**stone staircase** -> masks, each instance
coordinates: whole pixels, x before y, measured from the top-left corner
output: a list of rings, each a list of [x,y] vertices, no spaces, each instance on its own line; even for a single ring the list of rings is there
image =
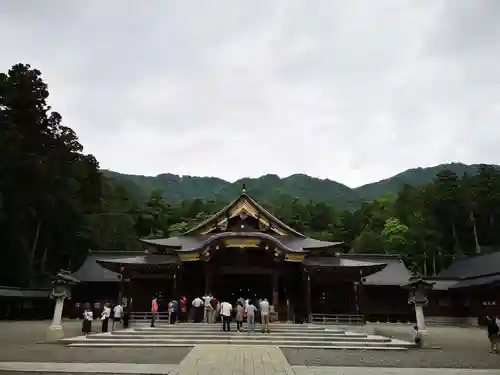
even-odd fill
[[[271,324],[271,333],[261,333],[258,324],[255,332],[222,332],[219,324],[182,323],[173,325],[163,324],[151,329],[147,324],[138,324],[131,328],[124,330],[118,330],[111,333],[100,333],[63,339],[60,341],[71,347],[155,347],[192,346],[202,344],[249,345],[271,345],[286,348],[350,349],[381,350],[406,350],[414,345],[409,342],[378,336],[349,332],[340,329],[314,325],[301,324],[287,324],[281,323]]]

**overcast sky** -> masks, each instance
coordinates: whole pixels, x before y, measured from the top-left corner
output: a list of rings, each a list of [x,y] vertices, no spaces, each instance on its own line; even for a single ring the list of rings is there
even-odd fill
[[[272,173],[284,176],[299,172],[356,186],[384,178],[409,168],[458,161],[469,163],[500,163],[500,0],[323,0],[214,0],[210,1],[168,0],[129,1],[125,0],[0,0],[1,72],[21,61],[41,70],[49,85],[51,106],[61,114],[65,123],[76,131],[87,152],[95,155],[103,168],[125,173],[152,175],[170,173],[221,177],[229,180]]]

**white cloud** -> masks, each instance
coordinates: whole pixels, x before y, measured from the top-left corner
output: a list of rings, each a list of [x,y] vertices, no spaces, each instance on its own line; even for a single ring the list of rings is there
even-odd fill
[[[4,41],[0,67],[4,71],[17,62],[29,63],[42,71],[51,91],[50,103],[77,132],[87,152],[95,154],[103,167],[126,173],[148,174],[169,173],[217,176],[232,180],[248,175],[305,173],[330,178],[353,186],[383,178],[411,167],[453,161],[499,163],[500,76],[500,46],[499,1],[489,0],[420,1],[416,0],[234,1],[152,1],[144,2],[120,0],[75,2],[48,0],[44,2],[7,0],[0,3],[0,34],[13,36]]]

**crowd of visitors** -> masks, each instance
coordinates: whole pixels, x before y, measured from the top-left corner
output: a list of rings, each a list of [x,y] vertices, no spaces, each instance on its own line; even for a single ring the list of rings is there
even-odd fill
[[[126,306],[125,308],[119,303],[115,305],[111,308],[111,303],[105,303],[102,309],[100,317],[101,323],[101,332],[109,332],[109,321],[112,320],[111,330],[115,330],[120,324],[122,328],[128,328],[129,322],[129,310]],[[86,335],[92,332],[92,323],[94,319],[94,315],[93,310],[90,306],[90,304],[85,304],[83,314],[82,328],[82,332]]]

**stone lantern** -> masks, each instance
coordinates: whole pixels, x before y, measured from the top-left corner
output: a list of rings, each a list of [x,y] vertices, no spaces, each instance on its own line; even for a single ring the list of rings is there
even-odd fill
[[[425,319],[423,309],[423,307],[428,304],[427,293],[433,288],[434,282],[430,282],[423,279],[419,276],[415,276],[410,278],[407,284],[402,285],[403,288],[409,291],[409,296],[408,303],[414,305],[416,317],[417,326],[419,330],[425,330]]]
[[[71,275],[69,271],[61,270],[52,280],[53,287],[50,298],[55,299],[55,304],[53,318],[51,325],[48,327],[47,336],[47,341],[57,341],[63,338],[62,316],[65,299],[71,297],[71,286],[80,282]]]

